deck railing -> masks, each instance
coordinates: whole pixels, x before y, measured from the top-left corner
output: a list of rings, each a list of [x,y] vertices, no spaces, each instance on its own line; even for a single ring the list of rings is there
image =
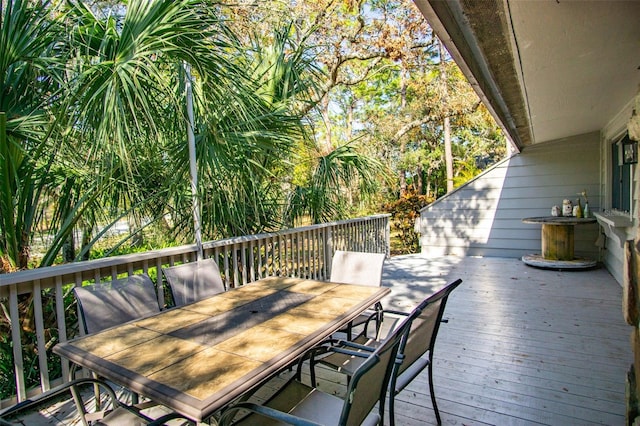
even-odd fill
[[[0,381],[5,381],[3,388],[15,384],[14,396],[0,402],[0,407],[24,400],[30,395],[46,391],[68,377],[69,363],[52,353],[51,349],[57,343],[75,337],[79,332],[75,314],[75,302],[70,294],[72,287],[139,273],[146,273],[156,281],[159,305],[165,306],[166,287],[161,267],[195,260],[197,256],[196,244],[35,269],[0,275],[0,313],[10,324],[13,353],[13,374],[0,371]],[[217,261],[227,288],[240,286],[268,276],[289,276],[324,280],[329,277],[331,261],[334,251],[339,249],[389,254],[389,214],[378,215],[284,230],[278,232],[232,238],[203,243],[204,258],[212,257]],[[28,383],[34,381],[33,374],[39,374],[35,385]],[[0,359],[0,363],[6,364],[8,360]]]

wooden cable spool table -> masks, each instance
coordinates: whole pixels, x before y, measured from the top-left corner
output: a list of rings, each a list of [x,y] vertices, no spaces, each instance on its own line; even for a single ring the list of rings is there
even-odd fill
[[[541,254],[526,255],[522,257],[523,262],[531,266],[552,269],[587,269],[597,266],[597,261],[585,258],[576,258],[574,255],[574,226],[580,225],[596,223],[596,219],[591,217],[589,218],[565,217],[547,216],[549,217],[531,217],[522,219],[522,223],[533,224],[542,224],[541,239],[542,250]]]

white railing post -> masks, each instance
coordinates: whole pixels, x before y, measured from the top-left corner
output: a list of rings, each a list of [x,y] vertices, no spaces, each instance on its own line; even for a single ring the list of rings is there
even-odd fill
[[[385,223],[384,230],[385,228],[384,238],[382,242],[384,245],[384,249],[387,256],[390,256],[390,238],[391,230],[390,228],[391,224],[389,219],[389,215],[384,218],[384,225]]]
[[[55,280],[55,298],[56,314],[59,342],[67,342],[65,311],[64,300],[64,291],[62,283],[62,277],[57,276]],[[60,357],[62,375],[63,379],[69,377],[70,368],[69,363],[66,359]]]
[[[40,376],[41,390],[44,392],[50,389],[48,369],[47,362],[46,345],[44,333],[43,302],[42,304],[42,292],[40,284],[40,280],[34,280],[33,299],[34,317],[36,329],[36,342],[38,353],[38,365],[40,372]]]
[[[14,369],[16,388],[16,394],[18,402],[24,401],[26,398],[26,389],[24,377],[24,368],[22,348],[21,337],[21,331],[19,314],[17,285],[11,285],[9,291],[9,308],[11,331],[13,346]]]

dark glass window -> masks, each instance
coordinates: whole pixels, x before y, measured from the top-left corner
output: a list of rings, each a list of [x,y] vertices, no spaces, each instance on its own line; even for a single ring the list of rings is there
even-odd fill
[[[623,211],[631,211],[631,175],[632,165],[630,164],[623,165],[620,156],[622,151],[618,148],[624,143],[629,141],[628,135],[625,135],[618,143],[612,144],[612,209],[617,209]]]

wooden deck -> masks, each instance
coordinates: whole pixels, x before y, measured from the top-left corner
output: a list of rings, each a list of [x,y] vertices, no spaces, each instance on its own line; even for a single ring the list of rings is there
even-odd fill
[[[631,328],[623,322],[621,310],[621,288],[605,269],[576,272],[562,272],[537,269],[524,265],[519,259],[454,257],[430,259],[412,255],[391,258],[384,264],[383,285],[392,287],[392,293],[384,302],[385,307],[408,311],[421,300],[456,278],[463,278],[463,284],[452,293],[444,316],[450,321],[442,325],[435,350],[435,389],[444,425],[622,425],[625,420],[625,376],[631,362],[629,338]],[[425,372],[397,397],[397,426],[435,424],[426,377]],[[322,383],[326,390],[338,393],[344,390],[344,383]],[[53,422],[60,422],[60,411]]]
[[[629,338],[631,328],[623,321],[621,307],[621,287],[605,269],[576,272],[562,272],[536,269],[525,265],[518,259],[452,257],[428,259],[417,256],[403,256],[390,259],[385,265],[383,283],[393,289],[386,306],[407,309],[448,282],[461,277],[464,283],[452,293],[445,314],[449,322],[442,325],[434,353],[434,381],[443,424],[450,425],[490,424],[495,425],[620,425],[625,423],[625,377],[632,360]],[[424,373],[397,397],[397,425],[413,425],[436,424]]]

